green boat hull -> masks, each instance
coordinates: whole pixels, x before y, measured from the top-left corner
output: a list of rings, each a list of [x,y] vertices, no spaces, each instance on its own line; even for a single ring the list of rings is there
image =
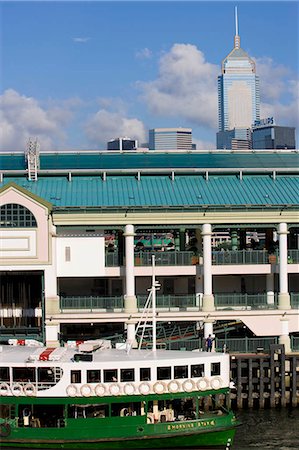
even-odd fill
[[[109,397],[101,398],[91,397],[87,399],[83,398],[42,398],[8,397],[0,399],[14,412],[9,419],[0,419],[1,447],[12,448],[47,449],[94,449],[98,450],[111,449],[151,449],[186,448],[209,449],[215,448],[226,449],[232,445],[237,423],[232,412],[220,413],[215,412],[197,413],[197,418],[192,419],[160,421],[150,423],[146,413],[149,401],[180,399],[183,394],[165,394],[157,396],[156,395],[113,398]],[[35,407],[44,408],[50,407],[49,411],[55,411],[60,407],[63,418],[53,424],[50,417],[43,423],[36,425],[25,426],[22,416],[23,407],[31,408]],[[68,415],[68,409],[75,403],[76,407],[88,407],[99,403],[109,405],[110,413],[103,417],[73,417]],[[124,400],[142,403],[145,408],[145,414],[123,416],[113,415],[113,406],[123,405]],[[197,401],[201,393],[187,394]]]

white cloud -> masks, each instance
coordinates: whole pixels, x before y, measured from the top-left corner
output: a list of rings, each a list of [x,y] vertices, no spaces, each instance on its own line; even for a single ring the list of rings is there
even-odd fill
[[[74,37],[72,38],[73,42],[78,43],[85,43],[89,41],[90,39],[90,37]]]
[[[264,57],[256,60],[257,73],[260,79],[261,111],[261,118],[274,117],[277,125],[293,126],[298,127],[299,123],[298,118],[299,84],[298,79],[294,79],[294,75],[289,68],[275,63],[272,58]]]
[[[1,138],[0,149],[3,151],[21,151],[25,149],[29,137],[37,137],[41,145],[41,149],[48,149],[52,148],[55,142],[59,142],[59,147],[65,138],[62,126],[66,125],[71,117],[71,113],[68,108],[56,105],[51,108],[46,109],[41,107],[36,99],[22,95],[12,89],[8,89],[0,97],[0,106]]]
[[[127,137],[138,140],[139,146],[145,139],[146,133],[144,125],[139,119],[126,117],[120,112],[111,112],[101,108],[97,113],[90,117],[85,126],[85,133],[90,143],[97,148],[106,149],[107,143],[110,140],[119,137]]]
[[[141,97],[153,114],[164,116],[176,116],[198,125],[207,126],[212,128],[216,128],[217,118],[217,76],[219,72],[219,67],[206,61],[203,53],[196,46],[188,44],[174,44],[170,51],[161,57],[159,65],[159,73],[156,80],[148,82],[139,82],[138,85],[142,93]]]
[[[211,150],[216,149],[216,136],[214,142],[203,140],[197,139],[193,137],[192,140],[193,143],[196,144],[196,150]]]
[[[148,48],[147,47],[137,51],[135,55],[137,59],[150,59],[153,55],[152,51]]]

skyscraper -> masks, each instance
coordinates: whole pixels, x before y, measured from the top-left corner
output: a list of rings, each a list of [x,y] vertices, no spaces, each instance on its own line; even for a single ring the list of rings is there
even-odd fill
[[[250,129],[253,123],[260,118],[259,78],[256,74],[256,69],[254,61],[248,55],[240,46],[240,37],[238,31],[238,24],[237,7],[235,10],[235,27],[234,48],[222,62],[222,73],[218,78],[218,106],[219,132],[223,132],[236,129]],[[221,143],[223,135],[218,136],[217,132],[217,148],[222,148]]]
[[[192,150],[192,128],[156,128],[149,130],[149,150]]]

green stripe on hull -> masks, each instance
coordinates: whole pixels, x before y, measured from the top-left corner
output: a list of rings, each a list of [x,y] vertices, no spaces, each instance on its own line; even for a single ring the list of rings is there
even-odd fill
[[[89,442],[76,440],[71,442],[66,441],[58,443],[57,442],[47,443],[34,442],[33,440],[24,442],[12,442],[2,441],[2,445],[12,448],[53,449],[63,448],[64,449],[83,449],[90,450],[121,449],[125,448],[136,449],[150,449],[185,448],[210,449],[214,448],[225,449],[228,443],[232,444],[235,432],[235,429],[229,429],[225,430],[212,430],[201,433],[183,434],[179,435],[148,437],[145,436],[138,439],[131,439],[107,440],[100,442]]]

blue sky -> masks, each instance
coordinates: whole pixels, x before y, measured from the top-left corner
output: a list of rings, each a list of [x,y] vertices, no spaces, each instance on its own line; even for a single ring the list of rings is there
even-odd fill
[[[118,136],[127,136],[138,139],[140,143],[148,141],[148,128],[171,126],[192,127],[194,140],[200,149],[215,147],[215,134],[217,130],[217,77],[220,73],[221,60],[232,50],[234,33],[234,6],[238,6],[241,47],[256,59],[257,73],[260,77],[262,117],[274,116],[279,125],[298,126],[298,1],[209,2],[197,1],[152,1],[28,2],[1,1],[1,109],[2,135],[0,149],[4,151],[23,151],[29,136],[38,137],[42,150],[87,149],[105,149],[108,140]]]

